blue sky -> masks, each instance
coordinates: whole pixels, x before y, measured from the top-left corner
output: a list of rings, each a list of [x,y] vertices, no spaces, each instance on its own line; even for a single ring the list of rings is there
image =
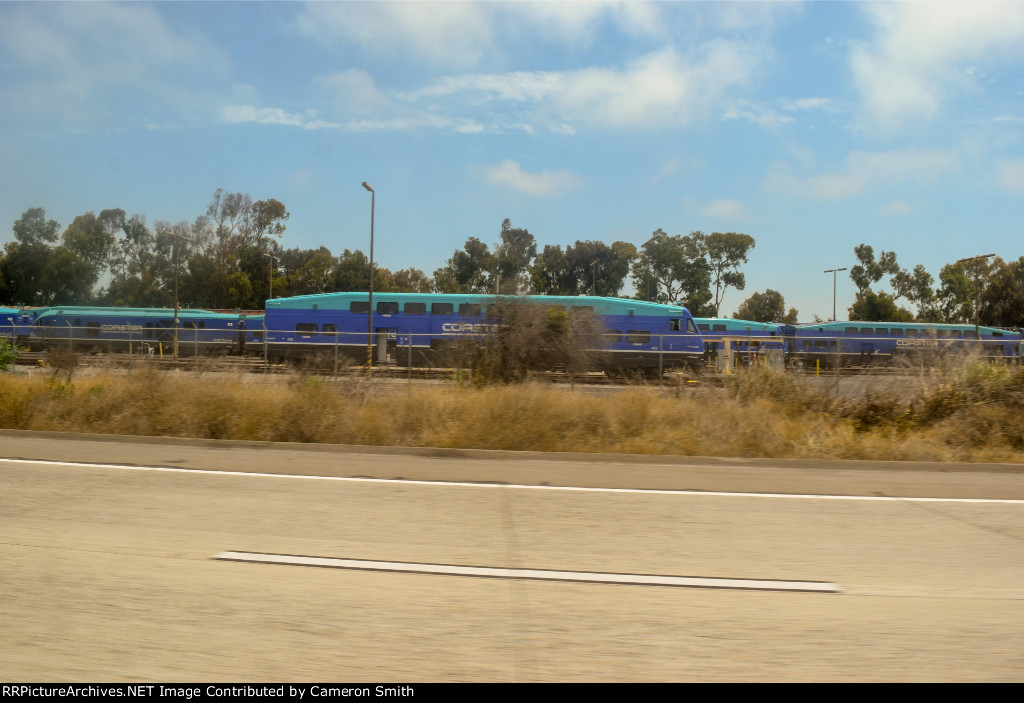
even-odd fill
[[[752,292],[777,289],[805,320],[832,315],[832,276],[823,269],[854,265],[853,247],[863,242],[895,252],[904,267],[922,264],[935,276],[944,263],[989,252],[1011,260],[1024,254],[1024,3],[524,2],[0,3],[0,12],[0,238],[11,240],[10,225],[29,207],[42,207],[64,227],[78,214],[112,207],[175,223],[201,215],[216,188],[284,201],[292,215],[281,245],[368,250],[370,201],[362,180],[377,191],[375,260],[392,270],[416,266],[429,275],[472,235],[493,245],[504,217],[532,232],[540,244],[570,244],[579,239],[643,243],[657,227],[670,234],[737,230],[754,236],[744,292],[729,291],[721,312],[730,314]],[[856,289],[841,273],[837,298],[842,320]]]

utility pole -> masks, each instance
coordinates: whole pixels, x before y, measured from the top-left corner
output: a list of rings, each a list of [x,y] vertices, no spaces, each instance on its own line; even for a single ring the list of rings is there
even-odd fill
[[[845,271],[848,269],[845,267],[841,268],[837,268],[823,271],[826,273],[832,272],[834,275],[833,305],[833,313],[832,322],[836,321],[836,286],[837,284],[836,279],[838,271]]]

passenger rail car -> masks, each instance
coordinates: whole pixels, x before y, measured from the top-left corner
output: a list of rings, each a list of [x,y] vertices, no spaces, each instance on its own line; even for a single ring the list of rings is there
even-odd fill
[[[921,323],[839,322],[783,326],[791,361],[817,363],[829,367],[889,365],[902,358],[916,360],[944,352],[974,350],[985,356],[1008,359],[1020,358],[1022,332],[983,326],[977,329],[972,325],[934,324]]]
[[[57,306],[36,311],[30,330],[29,343],[32,350],[68,348],[74,350],[91,352],[121,351],[166,355],[174,353],[174,310],[145,308],[106,308],[67,306]],[[217,353],[242,353],[262,348],[262,316],[250,316],[193,309],[178,309],[178,355],[183,356]]]
[[[16,341],[20,344],[27,343],[30,327],[34,318],[32,312],[21,308],[14,308],[0,307],[0,337]]]
[[[461,337],[485,334],[501,323],[487,310],[500,302],[521,302],[565,309],[570,315],[592,315],[605,328],[602,370],[688,366],[699,367],[704,343],[690,313],[683,307],[632,300],[586,296],[513,296],[383,293],[374,296],[372,339],[369,332],[369,300],[366,292],[300,296],[266,301],[267,354],[273,359],[331,353],[332,348],[357,361],[365,362],[369,345],[378,364],[390,358],[403,363],[411,357],[412,365],[444,365],[443,349]]]
[[[723,347],[723,338],[729,337],[732,348],[740,353],[739,358],[746,364],[756,363],[762,353],[771,350],[786,351],[786,340],[780,325],[729,318],[695,318],[695,322],[704,340],[704,355],[705,363],[712,363]]]

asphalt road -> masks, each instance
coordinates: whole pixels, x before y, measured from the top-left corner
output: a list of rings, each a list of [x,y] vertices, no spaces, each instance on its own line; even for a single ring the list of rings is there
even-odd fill
[[[389,450],[205,441],[151,440],[0,431],[0,677],[5,681],[550,681],[1024,680],[1024,466],[622,457],[444,450]],[[215,560],[224,551],[528,570],[834,583],[836,593],[626,585],[270,565]]]

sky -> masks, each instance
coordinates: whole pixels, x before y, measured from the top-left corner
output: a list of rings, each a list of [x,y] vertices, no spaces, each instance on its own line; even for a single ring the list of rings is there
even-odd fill
[[[216,188],[282,201],[291,213],[281,246],[369,250],[371,201],[363,180],[375,189],[374,262],[393,270],[416,267],[430,275],[472,236],[494,246],[505,218],[535,235],[539,246],[585,240],[643,242],[659,227],[670,234],[741,232],[754,236],[743,292],[728,291],[721,312],[730,315],[753,291],[778,290],[804,321],[832,318],[833,276],[823,270],[856,265],[853,248],[862,243],[895,252],[903,268],[922,264],[936,277],[944,263],[991,252],[1009,261],[1024,254],[1024,2],[713,2],[0,2],[0,243],[13,239],[9,226],[28,208],[41,207],[64,228],[79,214],[116,207],[154,221],[189,222],[204,213]],[[839,320],[854,300],[856,289],[844,271],[835,282]]]

